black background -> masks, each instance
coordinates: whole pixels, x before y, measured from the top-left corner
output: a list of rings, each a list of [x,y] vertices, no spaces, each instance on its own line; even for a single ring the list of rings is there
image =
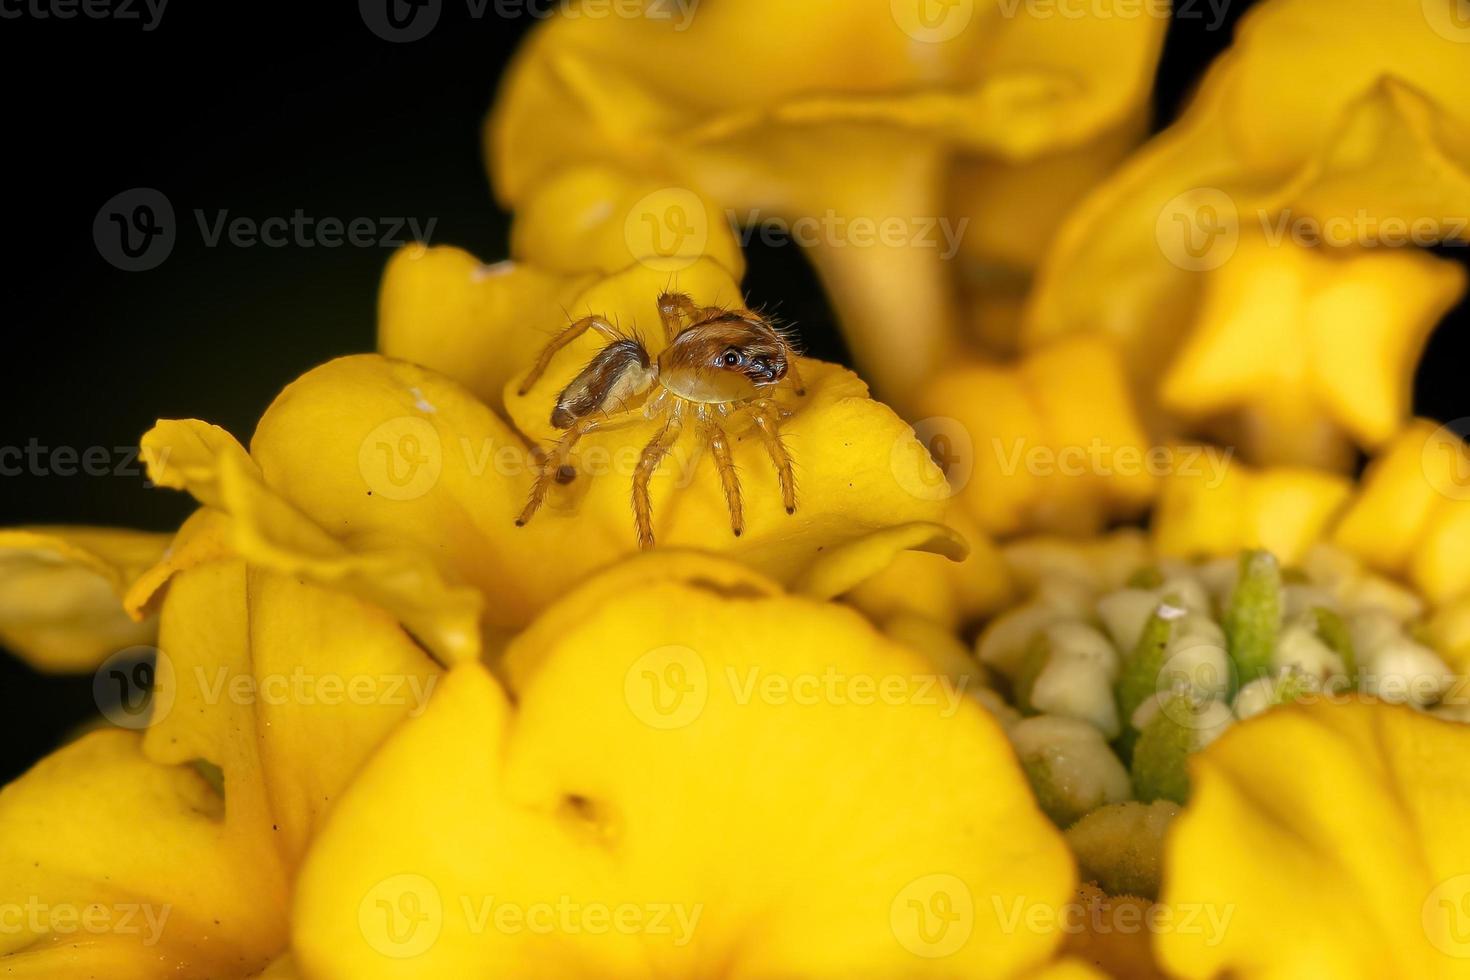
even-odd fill
[[[437,219],[431,241],[462,246],[489,262],[506,256],[507,217],[494,206],[480,154],[480,127],[510,53],[534,17],[472,19],[462,0],[446,0],[438,26],[422,41],[389,44],[368,30],[353,2],[274,4],[173,0],[152,32],[135,19],[0,19],[0,90],[3,94],[4,237],[0,282],[4,391],[0,446],[127,447],[159,417],[197,417],[218,423],[245,440],[275,392],[297,375],[332,356],[373,349],[376,287],[390,248],[206,247],[192,219],[194,209],[262,219],[302,210],[313,217]],[[0,476],[0,524],[79,523],[171,530],[192,508],[185,495],[147,488],[140,476]],[[0,653],[0,782],[16,776],[94,712],[88,678],[43,677]],[[103,261],[93,241],[92,220],[109,197],[133,187],[155,187],[168,196],[178,216],[178,241],[165,263],[147,272],[124,273]],[[778,306],[817,356],[845,359],[825,303],[798,248],[762,249],[754,243],[747,286],[753,302]],[[1175,17],[1154,98],[1160,124],[1172,118],[1205,64],[1228,44],[1233,24],[1249,5],[1236,0],[1223,30],[1206,31],[1207,17]],[[1470,318],[1464,305],[1436,333],[1419,373],[1416,411],[1444,420],[1470,416],[1470,393],[1458,378],[1464,362],[1454,338]]]

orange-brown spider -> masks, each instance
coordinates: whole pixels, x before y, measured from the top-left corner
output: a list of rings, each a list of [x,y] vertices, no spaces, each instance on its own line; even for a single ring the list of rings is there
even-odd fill
[[[515,522],[521,527],[537,512],[559,471],[570,464],[570,453],[582,435],[640,419],[664,418],[664,424],[643,449],[633,476],[632,503],[639,546],[645,549],[654,546],[649,482],[690,418],[710,448],[727,501],[733,534],[740,536],[744,527],[741,488],[733,463],[726,422],[747,416],[757,429],[775,467],[787,514],[795,513],[796,500],[791,458],[780,436],[779,423],[784,413],[765,392],[790,377],[798,395],[805,395],[795,362],[795,353],[787,337],[764,317],[750,310],[697,306],[686,294],[664,292],[656,301],[667,343],[656,359],[650,356],[642,341],[595,315],[580,318],[550,342],[518,389],[524,396],[545,371],[556,353],[588,330],[595,330],[610,341],[557,396],[550,423],[566,433],[547,451],[526,506]]]

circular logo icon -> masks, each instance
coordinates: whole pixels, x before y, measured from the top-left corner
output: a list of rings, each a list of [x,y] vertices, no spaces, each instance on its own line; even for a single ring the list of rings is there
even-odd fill
[[[1452,500],[1470,500],[1470,449],[1461,433],[1470,432],[1470,418],[1460,418],[1439,427],[1426,440],[1421,452],[1422,470],[1428,482],[1438,493]]]
[[[624,682],[625,700],[635,717],[654,728],[667,730],[685,727],[698,719],[707,702],[709,685],[706,665],[698,653],[688,647],[669,645],[652,650],[639,657],[628,669]]]
[[[928,417],[913,424],[913,439],[898,438],[890,451],[890,468],[899,485],[912,496],[926,500],[946,499],[961,491],[968,483],[973,473],[975,460],[973,442],[968,429],[957,419],[945,417]]]
[[[113,266],[124,271],[133,272],[152,270],[164,262],[173,250],[178,235],[172,204],[163,193],[155,189],[139,187],[120,192],[102,205],[94,219],[93,228],[94,243],[100,255]]]
[[[358,463],[361,475],[374,495],[397,501],[413,500],[422,496],[435,486],[441,474],[443,461],[440,439],[436,429],[425,418],[405,416],[388,420],[374,428],[360,444]]]
[[[1470,43],[1470,0],[1421,0],[1421,5],[1425,19],[1434,33],[1446,40],[1457,43]]]
[[[671,187],[658,190],[644,196],[630,208],[624,223],[625,242],[633,258],[645,266],[662,271],[676,271],[689,267],[706,254],[710,230],[710,220],[704,203],[697,194],[686,188]]]
[[[395,43],[407,43],[422,39],[434,29],[442,11],[442,0],[359,0],[359,10],[363,22],[372,33],[381,39]]]
[[[904,887],[893,900],[890,910],[890,926],[899,943],[914,955],[926,958],[939,958],[951,955],[963,947],[973,932],[974,922],[974,904],[972,894],[963,880],[951,874],[931,874],[918,878]]]
[[[150,646],[135,646],[118,651],[107,658],[95,671],[92,684],[94,701],[102,715],[113,725],[130,730],[142,730],[167,718],[173,707],[177,691],[171,661],[163,651]]]
[[[359,905],[358,920],[361,933],[372,948],[384,956],[401,959],[419,956],[433,946],[440,934],[443,924],[443,907],[440,893],[430,880],[419,874],[398,874],[380,881],[366,893]]]
[[[1455,958],[1470,958],[1470,874],[1462,874],[1443,881],[1428,894],[1421,908],[1421,923],[1431,944],[1442,953]]]
[[[1239,215],[1233,199],[1223,191],[1216,188],[1196,188],[1178,195],[1165,204],[1156,221],[1156,239],[1165,258],[1176,267],[1189,271],[1209,271],[1220,267],[1234,254],[1239,240]]]
[[[975,11],[975,0],[890,0],[890,8],[893,19],[902,31],[911,38],[922,43],[942,43],[953,39],[965,30],[973,18]]]

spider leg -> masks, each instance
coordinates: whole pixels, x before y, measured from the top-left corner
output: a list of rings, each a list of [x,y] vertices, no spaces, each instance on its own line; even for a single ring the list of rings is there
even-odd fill
[[[575,422],[547,451],[543,459],[527,503],[515,522],[516,526],[523,526],[533,517],[544,501],[560,470],[570,462],[571,451],[583,436],[593,431],[615,429],[639,420],[635,417],[610,421],[604,417],[586,417]]]
[[[652,510],[649,492],[649,483],[664,457],[671,449],[682,429],[682,416],[680,403],[676,403],[665,425],[650,441],[643,450],[633,478],[632,499],[639,547],[646,550],[655,546],[652,524]]]
[[[549,342],[540,355],[534,367],[521,383],[517,391],[518,395],[525,395],[547,369],[556,353],[590,329],[595,329],[610,340],[622,339],[623,335],[603,318],[595,316],[588,316],[575,321]]]
[[[781,437],[779,423],[782,412],[771,399],[760,399],[750,403],[749,410],[777,472],[785,508],[788,514],[793,514],[796,507],[796,493],[792,460]]]
[[[735,469],[727,435],[716,419],[701,410],[700,415],[701,429],[710,447],[728,505],[733,535],[740,537],[744,528],[741,486]]]

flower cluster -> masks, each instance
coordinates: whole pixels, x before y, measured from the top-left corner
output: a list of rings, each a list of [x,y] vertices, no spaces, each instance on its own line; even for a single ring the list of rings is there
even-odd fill
[[[1149,87],[1169,22],[1167,4],[719,2],[672,22],[638,0],[630,17],[555,17],[535,30],[511,67],[484,134],[495,193],[514,214],[508,260],[489,265],[455,247],[406,246],[389,261],[379,295],[378,350],[318,365],[280,392],[246,443],[202,420],[161,420],[141,441],[151,480],[198,503],[175,534],[53,526],[0,530],[0,640],[39,670],[90,672],[106,725],[75,738],[0,792],[0,967],[7,976],[370,978],[493,976],[1470,976],[1470,707],[1470,451],[1455,428],[1412,416],[1412,372],[1436,323],[1465,294],[1465,270],[1444,254],[1470,234],[1470,33],[1450,0],[1262,0],[1176,119],[1147,139]],[[692,422],[670,431],[605,359],[610,334],[632,342],[639,384],[659,385],[673,294],[714,321],[746,311],[742,242],[776,229],[812,258],[858,369],[792,356],[802,393],[682,387]],[[598,393],[566,455],[561,398],[593,365]],[[641,554],[630,521],[629,485],[648,486],[657,547]],[[550,480],[535,521],[517,520],[538,478]],[[536,361],[570,322],[601,323]],[[769,463],[776,417],[789,469]]]

